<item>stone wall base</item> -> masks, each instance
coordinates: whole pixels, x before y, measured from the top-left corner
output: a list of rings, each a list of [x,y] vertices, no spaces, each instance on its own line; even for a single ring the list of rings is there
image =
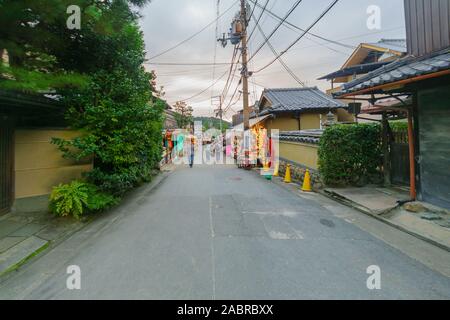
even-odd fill
[[[306,170],[309,170],[311,177],[311,182],[313,190],[316,191],[323,189],[324,185],[317,170],[311,169],[296,163],[286,160],[280,159],[279,174],[280,177],[285,177],[287,165],[290,164],[291,166],[291,177],[293,181],[302,185],[303,183],[306,172]]]

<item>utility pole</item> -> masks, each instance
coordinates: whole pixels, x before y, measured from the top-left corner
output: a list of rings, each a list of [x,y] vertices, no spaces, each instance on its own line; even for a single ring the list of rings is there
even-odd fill
[[[250,129],[249,119],[250,119],[249,97],[248,82],[249,73],[248,70],[248,54],[247,31],[247,15],[246,0],[241,0],[241,13],[242,35],[241,41],[242,59],[242,71],[243,93],[242,91],[243,97],[243,116],[244,132]]]
[[[250,144],[248,132],[250,128],[250,117],[249,94],[249,90],[248,79],[251,74],[248,69],[248,48],[247,25],[248,20],[247,11],[247,0],[240,0],[241,7],[240,10],[237,14],[231,25],[230,33],[228,39],[224,33],[222,38],[218,40],[225,48],[229,40],[234,45],[241,44],[242,71],[241,69],[242,83],[243,107],[244,144],[244,153],[245,151],[244,161],[247,165],[249,158],[249,144]],[[251,166],[245,165],[248,169]]]
[[[246,131],[250,129],[249,121],[250,115],[249,98],[248,79],[250,75],[248,68],[248,58],[247,17],[247,0],[241,0],[241,7],[236,19],[232,21],[232,26],[230,30],[229,37],[227,38],[224,33],[222,38],[217,40],[223,44],[221,45],[225,48],[229,40],[233,45],[237,45],[241,41],[242,61],[242,68],[241,72],[243,89],[242,88],[243,102],[243,116],[244,130]]]

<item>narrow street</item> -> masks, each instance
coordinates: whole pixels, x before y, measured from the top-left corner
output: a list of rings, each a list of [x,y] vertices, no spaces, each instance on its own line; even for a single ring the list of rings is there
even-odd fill
[[[255,173],[237,169],[233,166],[199,166],[192,168],[178,167],[154,188],[146,186],[138,190],[118,208],[104,215],[43,256],[36,259],[0,284],[0,299],[263,299],[450,299],[450,279],[420,262],[429,260],[438,268],[448,262],[448,253],[373,219],[314,194],[296,195],[286,188],[264,180]],[[81,290],[66,289],[67,269],[68,265],[78,265],[81,269]],[[381,290],[368,290],[366,269],[373,264],[381,268]]]

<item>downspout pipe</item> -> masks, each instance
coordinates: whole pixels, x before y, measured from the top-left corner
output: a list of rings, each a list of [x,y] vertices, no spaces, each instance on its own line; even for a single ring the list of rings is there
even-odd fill
[[[413,120],[413,110],[409,108],[408,113],[408,141],[409,147],[410,169],[410,194],[411,200],[415,201],[417,199],[416,182],[415,158],[415,146]]]

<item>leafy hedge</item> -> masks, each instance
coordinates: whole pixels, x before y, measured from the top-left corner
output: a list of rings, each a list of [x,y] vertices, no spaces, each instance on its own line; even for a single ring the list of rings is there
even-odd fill
[[[352,125],[337,125],[326,129],[320,141],[319,156],[319,170],[325,184],[330,185],[357,185],[372,182],[379,178],[380,174],[378,169],[382,163],[381,146],[381,130],[380,126],[371,124],[356,124]]]

